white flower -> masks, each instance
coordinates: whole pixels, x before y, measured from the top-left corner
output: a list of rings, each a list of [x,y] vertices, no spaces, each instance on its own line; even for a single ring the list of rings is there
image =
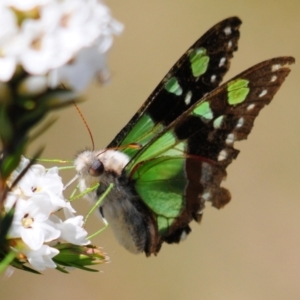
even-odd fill
[[[4,5],[13,7],[19,10],[30,10],[38,6],[44,5],[45,4],[51,1],[52,0],[24,0],[26,1],[20,0],[2,0],[2,2]]]
[[[49,75],[49,79],[51,83],[51,86],[57,86],[59,82],[65,82],[75,90],[79,91],[83,90],[94,77],[109,77],[105,75],[106,71],[106,60],[104,55],[99,53],[97,47],[88,47],[90,48],[85,48],[80,51],[72,63],[63,66],[57,69],[52,71]],[[101,75],[104,73],[104,76]]]
[[[66,29],[59,31],[63,37],[61,41],[73,46],[77,52],[76,56],[67,64],[63,65],[59,68],[53,69],[49,75],[49,85],[53,87],[57,86],[60,82],[64,82],[73,89],[77,91],[82,91],[94,77],[104,81],[109,77],[106,65],[106,58],[105,54],[112,44],[112,34],[120,34],[124,27],[118,22],[111,18],[109,12],[108,8],[94,1],[87,1],[81,4],[80,1],[67,0],[65,4],[73,8],[72,13],[68,18]],[[75,13],[77,10],[81,12],[80,14]],[[81,44],[81,48],[77,46]]]
[[[111,47],[113,35],[119,34],[123,29],[122,25],[113,19],[108,8],[98,0],[3,0],[0,5],[0,81],[8,81],[12,76],[18,63],[30,74],[49,76],[49,83],[51,87],[59,85],[61,79],[72,87],[76,86],[77,90],[84,89],[93,76],[107,73],[104,54]],[[18,9],[18,14],[22,15],[23,10],[25,19],[18,23],[12,7]],[[78,88],[78,82],[83,74],[87,74],[84,79],[85,84],[81,83],[81,88]],[[56,73],[58,68],[62,68],[66,65],[71,65],[68,71],[62,70]],[[29,17],[24,13],[30,9],[34,17]],[[89,53],[93,56],[88,59],[84,53]],[[96,62],[91,70],[90,67],[92,62]],[[91,54],[90,49],[98,49]],[[77,74],[76,81],[73,74]],[[84,61],[88,64],[83,67]]]
[[[5,211],[8,212],[14,205],[15,209],[12,223],[8,233],[7,238],[12,249],[18,253],[23,263],[25,258],[37,271],[42,271],[48,268],[57,268],[52,258],[59,253],[58,249],[50,247],[50,245],[54,247],[59,243],[67,242],[76,245],[83,246],[91,243],[87,238],[88,233],[83,227],[83,216],[74,216],[75,211],[72,207],[70,202],[66,201],[63,197],[63,184],[61,178],[58,173],[58,168],[54,167],[47,170],[44,166],[37,164],[31,165],[26,171],[21,179],[13,186],[14,182],[31,161],[22,156],[19,166],[14,170],[9,179],[8,184],[11,188],[6,197],[4,204]],[[55,213],[62,209],[64,210],[66,220],[60,219]]]
[[[78,245],[86,245],[90,243],[90,241],[86,239],[88,232],[82,227],[84,223],[83,220],[83,216],[78,216],[70,218],[64,221],[64,222],[56,216],[51,216],[51,220],[56,223],[58,229],[59,228],[61,232],[60,240],[61,239],[62,239],[73,244]]]
[[[50,194],[50,198],[52,196],[51,194],[61,197],[63,189],[63,184],[61,178],[58,174],[58,167],[51,168],[47,172],[43,165],[36,164],[32,165],[17,185],[21,189],[23,196],[30,197],[35,194],[41,192],[45,192]]]
[[[3,57],[5,58],[0,57],[0,81],[8,81],[12,76],[15,70],[16,66],[16,60],[12,57]]]
[[[10,186],[13,182],[26,167],[30,162],[30,160],[23,156],[21,156],[21,159],[19,164],[15,170],[14,170],[10,176],[9,183]]]
[[[72,207],[70,203],[64,199],[62,192],[63,192],[63,187],[62,178],[58,174],[58,167],[53,167],[46,171],[45,167],[39,164],[33,164],[26,173],[18,183],[14,191],[19,194],[23,199],[27,199],[38,193],[46,193],[49,195],[52,205],[52,212],[55,212],[60,209],[63,208],[65,212],[68,216],[72,216],[76,212]],[[22,158],[20,165],[13,173],[11,180],[15,179],[18,175],[26,166],[29,162],[29,159]]]
[[[52,205],[48,195],[45,193],[41,193],[31,197],[30,199],[26,200],[19,198],[16,203],[16,208],[12,224],[8,234],[9,238],[21,238],[25,244],[33,250],[37,250],[46,242],[56,239],[60,236],[60,232],[52,221],[48,220],[52,211]],[[10,195],[5,203],[5,208],[10,209],[16,197],[15,195]]]
[[[24,249],[22,252],[27,256],[28,261],[36,270],[41,271],[45,270],[47,268],[56,268],[56,264],[53,262],[52,258],[58,254],[59,252],[60,251],[47,245],[43,245],[37,250],[33,251],[28,249]]]
[[[18,31],[17,21],[15,16],[11,10],[5,7],[0,6],[0,54],[1,52],[0,59],[0,81],[6,81],[10,79],[14,73],[17,61],[15,56],[11,53],[10,55],[5,55],[11,45],[14,38]]]

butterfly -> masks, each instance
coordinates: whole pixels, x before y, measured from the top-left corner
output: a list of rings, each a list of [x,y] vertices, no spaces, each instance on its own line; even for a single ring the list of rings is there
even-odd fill
[[[289,65],[295,62],[294,57],[277,57],[260,63],[250,68],[220,86],[220,84],[230,65],[230,61],[238,47],[240,19],[235,16],[224,20],[212,27],[189,48],[170,70],[146,101],[128,123],[117,135],[105,150],[94,151],[86,150],[79,153],[75,160],[75,167],[78,173],[80,190],[84,191],[96,183],[100,183],[99,187],[85,196],[95,202],[105,192],[109,185],[113,184],[113,188],[101,204],[99,208],[102,217],[108,222],[120,244],[133,253],[145,252],[146,256],[158,253],[163,243],[179,243],[192,231],[189,225],[192,220],[200,223],[206,202],[219,209],[223,207],[231,200],[230,192],[220,185],[226,176],[226,168],[239,153],[234,147],[234,142],[245,139],[251,131],[255,119],[263,107],[269,104],[290,71]]]

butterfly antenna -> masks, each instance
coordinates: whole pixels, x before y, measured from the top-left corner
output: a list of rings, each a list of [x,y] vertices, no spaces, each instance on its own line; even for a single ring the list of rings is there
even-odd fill
[[[94,152],[95,146],[93,136],[91,131],[86,120],[83,115],[81,111],[75,102],[73,102],[74,105],[81,118],[85,125],[86,129],[87,129],[91,140],[92,145],[92,149]]]

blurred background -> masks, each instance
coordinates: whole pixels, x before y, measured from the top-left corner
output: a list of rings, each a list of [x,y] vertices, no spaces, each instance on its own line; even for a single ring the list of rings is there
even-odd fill
[[[66,275],[54,270],[46,271],[42,277],[16,270],[10,279],[2,275],[0,279],[1,299],[79,299],[83,298],[98,299],[232,299],[300,299],[300,185],[298,181],[300,177],[300,72],[299,65],[295,65],[290,75],[270,106],[262,111],[248,140],[235,145],[241,152],[239,157],[228,169],[228,178],[224,185],[231,190],[232,201],[226,208],[220,211],[210,207],[206,208],[201,226],[193,224],[193,233],[180,245],[164,245],[158,256],[149,258],[132,255],[118,245],[109,229],[92,241],[104,247],[111,259],[111,264],[99,266],[99,273],[76,271]],[[125,25],[125,32],[116,39],[109,57],[109,65],[112,75],[110,84],[103,87],[93,84],[86,93],[87,102],[79,105],[93,133],[97,148],[104,148],[133,115],[173,64],[194,41],[214,24],[229,16],[237,15],[243,20],[239,50],[232,61],[231,68],[226,80],[260,61],[280,55],[291,55],[300,60],[300,0],[259,1],[255,0],[179,0],[125,1],[107,0],[107,5],[111,8],[113,15]],[[30,148],[30,153],[41,144],[47,146],[43,156],[47,158],[72,159],[77,151],[92,146],[89,137],[82,121],[75,110],[71,108],[57,113],[59,119],[53,127]],[[89,224],[88,230],[93,233],[103,225],[95,215]],[[83,201],[74,206],[81,215],[88,211],[89,204]]]

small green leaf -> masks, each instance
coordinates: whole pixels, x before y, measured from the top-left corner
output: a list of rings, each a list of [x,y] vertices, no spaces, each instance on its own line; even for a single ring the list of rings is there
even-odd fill
[[[98,248],[94,246],[90,245],[86,246],[79,246],[68,243],[59,244],[54,247],[60,251],[54,258],[53,256],[53,260],[58,266],[74,267],[85,270],[90,271],[96,271],[86,267],[92,265],[101,264],[107,262],[108,260],[107,256]]]
[[[0,267],[0,273],[1,273],[11,264],[15,257],[15,252],[11,251],[2,259],[1,258]]]
[[[2,245],[5,243],[6,237],[10,227],[13,220],[15,210],[15,206],[14,205],[11,209],[2,216],[0,218],[0,245]]]
[[[23,147],[18,148],[20,149],[15,149],[19,151],[10,155],[5,155],[1,158],[0,163],[0,172],[2,179],[7,179],[14,169],[19,165],[20,159],[21,154],[23,150]]]
[[[13,135],[13,126],[9,117],[8,110],[6,105],[0,105],[0,136],[4,147],[12,141]]]
[[[40,275],[41,273],[31,268],[26,266],[25,263],[26,262],[21,262],[16,259],[11,262],[11,266],[12,266],[18,269],[29,272],[31,273]]]
[[[63,273],[68,274],[70,273],[63,267],[57,264],[56,267],[57,270]]]

